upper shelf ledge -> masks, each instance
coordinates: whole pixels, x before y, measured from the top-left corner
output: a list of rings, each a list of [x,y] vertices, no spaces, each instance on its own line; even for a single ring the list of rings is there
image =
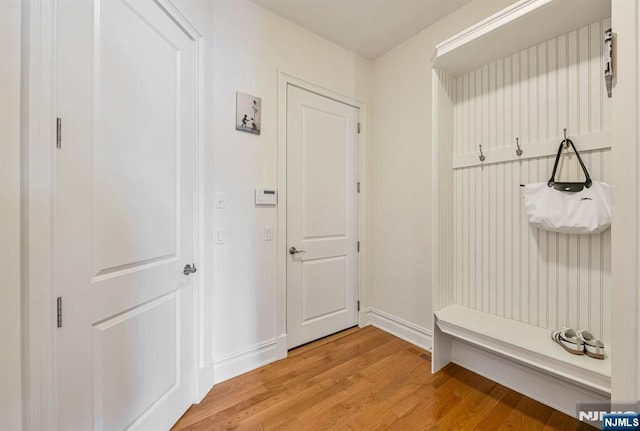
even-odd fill
[[[433,67],[444,71],[454,76],[473,70],[499,59],[520,51],[611,15],[611,0],[521,0],[437,45],[432,58]]]

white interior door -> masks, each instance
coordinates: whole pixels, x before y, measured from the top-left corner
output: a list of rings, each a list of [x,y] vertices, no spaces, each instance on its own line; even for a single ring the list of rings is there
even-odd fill
[[[54,290],[62,300],[62,326],[56,333],[57,429],[78,430],[168,429],[192,403],[194,371],[193,275],[183,274],[184,265],[194,263],[194,228],[195,56],[194,43],[161,6],[151,0],[57,0],[57,114],[62,120],[61,148],[56,150],[54,220]]]
[[[359,115],[357,108],[294,86],[290,84],[287,89],[287,274],[287,325],[288,347],[292,348],[357,324],[357,203],[358,153],[357,126]]]

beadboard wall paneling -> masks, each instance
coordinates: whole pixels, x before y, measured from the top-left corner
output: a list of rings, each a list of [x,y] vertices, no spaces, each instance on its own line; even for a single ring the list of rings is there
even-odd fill
[[[610,130],[611,104],[607,97],[603,79],[602,44],[604,29],[610,27],[610,19],[605,19],[563,35],[477,69],[454,79],[454,157],[479,154],[479,145],[486,154],[498,149],[513,149],[515,160],[516,136],[522,146],[561,138],[565,127],[569,136],[573,138]]]
[[[601,235],[570,235],[553,233],[533,228],[529,223],[523,209],[521,184],[545,180],[553,164],[554,157],[534,159],[454,170],[454,257],[453,261],[454,293],[453,302],[490,313],[551,329],[567,326],[590,330],[605,341],[610,340],[610,280],[611,256],[610,229]],[[593,177],[606,182],[610,175],[610,150],[587,152],[583,158]]]
[[[435,81],[433,103],[438,105],[434,110],[438,116],[433,123],[433,136],[436,141],[445,144],[434,147],[433,160],[433,168],[436,173],[433,193],[436,211],[434,226],[438,226],[433,233],[436,239],[434,250],[434,271],[433,275],[434,287],[434,307],[440,308],[453,303],[455,296],[454,287],[453,264],[454,249],[451,238],[460,234],[455,232],[453,216],[454,204],[456,198],[453,193],[454,172],[451,168],[451,161],[453,153],[453,135],[455,131],[454,101],[456,96],[454,79],[442,71],[433,71],[438,75]]]
[[[549,156],[519,160],[515,155],[515,138],[519,137],[520,143],[533,145],[554,139],[560,142],[565,127],[580,150],[580,138],[610,130],[611,107],[602,78],[602,42],[604,29],[610,27],[610,19],[605,19],[497,61],[454,79],[439,71],[441,86],[438,98],[440,116],[438,169],[441,173],[438,200],[440,270],[439,293],[446,305],[451,302],[549,329],[565,326],[589,330],[608,343],[611,333],[610,289],[611,248],[610,231],[597,235],[565,235],[534,229],[528,222],[523,208],[521,184],[544,181],[549,177],[555,157]],[[497,149],[514,148],[514,160],[452,169],[451,157],[478,153],[480,144],[485,154]],[[611,150],[606,148],[582,153],[593,180],[609,181]],[[582,180],[583,176],[574,154],[562,156],[560,178],[570,181]],[[447,154],[445,143],[450,143],[452,154]]]

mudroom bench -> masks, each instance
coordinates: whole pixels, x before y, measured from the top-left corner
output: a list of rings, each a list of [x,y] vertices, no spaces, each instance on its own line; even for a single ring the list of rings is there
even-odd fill
[[[610,346],[605,346],[606,357],[603,361],[583,355],[573,355],[566,352],[551,339],[551,330],[480,311],[460,305],[454,304],[435,311],[434,338],[434,370],[438,370],[447,363],[452,362],[479,373],[546,404],[551,404],[571,415],[575,415],[575,400],[592,401],[610,400],[611,386],[611,359]]]

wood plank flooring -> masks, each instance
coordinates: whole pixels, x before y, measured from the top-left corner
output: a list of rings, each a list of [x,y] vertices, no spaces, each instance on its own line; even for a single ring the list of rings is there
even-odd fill
[[[200,404],[191,407],[172,430],[297,430],[485,430],[489,431],[516,430],[596,430],[568,416],[458,366],[451,364],[435,375],[431,374],[429,353],[373,327],[352,329],[290,351],[288,358],[216,385]]]

